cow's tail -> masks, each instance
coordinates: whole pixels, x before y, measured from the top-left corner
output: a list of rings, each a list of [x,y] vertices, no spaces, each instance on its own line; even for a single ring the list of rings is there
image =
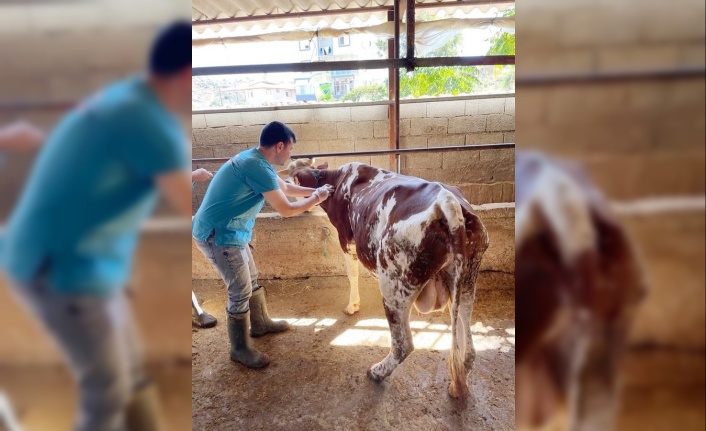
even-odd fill
[[[463,294],[464,284],[462,279],[469,268],[469,260],[471,252],[466,229],[466,219],[459,203],[451,193],[447,192],[447,196],[442,201],[441,207],[448,226],[452,241],[453,262],[447,270],[450,277],[451,303],[450,307],[451,321],[452,344],[448,359],[448,367],[450,379],[449,393],[452,397],[464,399],[470,394],[467,383],[467,372],[464,361],[464,357],[461,347],[461,337],[464,331],[469,331],[470,327],[459,330],[459,325],[464,325],[459,320],[459,312],[462,301],[467,300]]]

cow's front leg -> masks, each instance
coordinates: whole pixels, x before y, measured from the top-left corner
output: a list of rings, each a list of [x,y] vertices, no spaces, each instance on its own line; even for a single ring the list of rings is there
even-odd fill
[[[405,358],[411,354],[414,349],[412,334],[409,321],[412,302],[411,298],[401,298],[389,299],[385,296],[383,300],[385,310],[391,333],[391,349],[386,358],[382,361],[373,365],[368,372],[368,377],[375,381],[381,381],[390,375],[394,370]]]
[[[355,246],[349,246],[350,248],[349,252],[345,254],[345,263],[350,286],[349,302],[343,311],[348,315],[352,315],[358,311],[360,307],[360,302],[358,278],[359,274],[358,260],[356,252]]]

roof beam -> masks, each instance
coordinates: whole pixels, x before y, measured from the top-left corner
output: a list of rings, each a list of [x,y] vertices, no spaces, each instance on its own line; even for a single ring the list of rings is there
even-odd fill
[[[192,69],[192,76],[228,75],[233,74],[264,73],[293,72],[305,72],[347,70],[378,69],[398,68],[407,67],[407,58],[399,59],[356,60],[342,61],[272,64],[242,65],[203,67],[196,67]],[[413,63],[413,67],[469,66],[488,65],[502,65],[515,64],[515,55],[498,55],[493,56],[444,57],[424,58],[416,58]]]

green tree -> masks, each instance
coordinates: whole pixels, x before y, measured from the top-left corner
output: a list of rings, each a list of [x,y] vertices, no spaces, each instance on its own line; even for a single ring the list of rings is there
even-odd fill
[[[339,100],[342,101],[351,101],[355,102],[364,101],[378,101],[388,99],[388,87],[384,84],[373,84],[371,85],[363,86],[354,88]]]
[[[478,68],[474,66],[458,66],[452,67],[418,68],[411,73],[401,70],[400,79],[400,97],[409,97],[436,96],[444,94],[455,95],[471,93],[480,83],[478,76]],[[458,33],[436,49],[429,52],[422,57],[454,57],[460,55],[460,47],[463,41],[462,34]]]
[[[516,51],[515,46],[515,34],[506,32],[500,30],[493,35],[489,41],[491,45],[486,55],[515,55]],[[504,90],[510,90],[514,88],[515,74],[515,65],[496,65],[493,71],[493,75],[499,87]],[[503,13],[503,17],[515,16],[515,9],[509,9]]]

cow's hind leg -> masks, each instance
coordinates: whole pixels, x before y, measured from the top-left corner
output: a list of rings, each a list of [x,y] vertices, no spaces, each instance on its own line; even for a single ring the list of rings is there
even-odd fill
[[[349,279],[350,289],[349,302],[345,309],[343,310],[345,314],[352,315],[358,311],[360,307],[360,301],[358,279],[359,275],[358,260],[354,246],[351,246],[349,253],[345,253],[345,261],[348,279]]]
[[[403,289],[399,282],[389,281],[384,282],[381,278],[381,290],[383,294],[383,302],[387,319],[389,324],[391,335],[391,349],[387,357],[380,362],[373,365],[368,371],[368,377],[375,381],[381,381],[390,375],[394,370],[414,349],[412,334],[410,326],[410,312],[413,301],[413,295],[402,293],[410,290]]]
[[[464,367],[468,376],[471,373],[476,356],[476,352],[473,344],[471,327],[472,325],[472,315],[475,297],[476,281],[479,270],[480,262],[479,257],[466,268],[459,281],[460,296],[459,307],[459,316],[462,324],[457,326],[457,331],[456,335],[459,340],[465,340],[461,345],[464,361]]]

